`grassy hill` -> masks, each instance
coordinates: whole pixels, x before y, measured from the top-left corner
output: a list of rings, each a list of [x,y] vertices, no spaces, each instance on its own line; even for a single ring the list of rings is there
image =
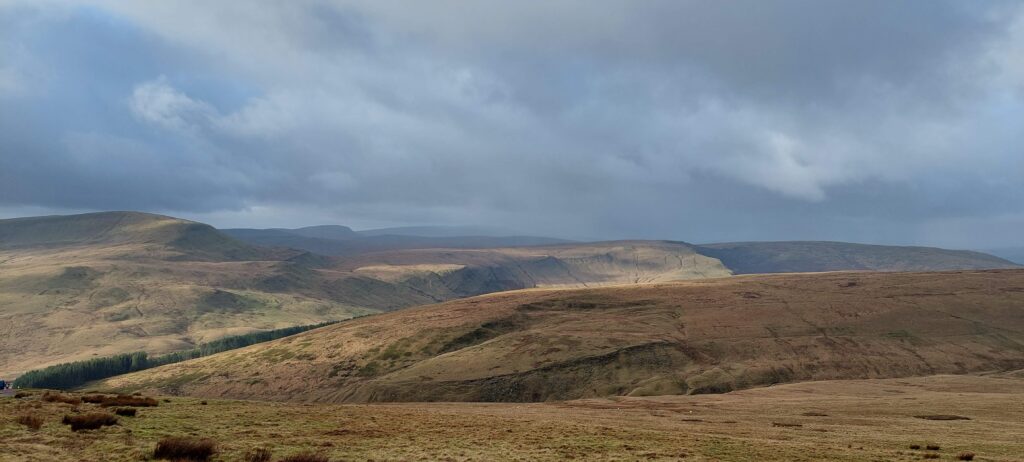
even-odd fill
[[[374,230],[366,234],[355,232],[345,226],[325,225],[293,229],[226,229],[222,231],[228,235],[251,244],[260,246],[294,248],[329,256],[348,256],[405,249],[423,249],[452,248],[471,249],[545,245],[562,243],[567,241],[551,238],[524,236],[423,236],[403,234],[377,234]],[[419,228],[411,228],[410,232],[414,232]],[[403,232],[400,228],[394,232]]]
[[[872,245],[836,242],[806,241],[787,241],[783,242],[751,242],[710,244],[698,246],[698,251],[705,255],[719,259],[736,274],[837,271],[850,270],[895,271],[939,271],[965,269],[987,269],[1020,267],[1011,261],[980,252],[925,247]]]
[[[646,283],[728,276],[732,273],[716,259],[700,255],[687,243],[660,241],[613,241],[497,249],[422,249],[372,253],[338,260],[337,268],[382,279],[404,281],[409,284],[427,287],[444,286],[462,297],[505,290],[544,287],[590,287],[606,285]]]
[[[732,274],[729,264],[741,271],[768,265],[751,265],[752,258],[734,259],[735,248],[701,247],[670,241],[626,241],[495,248],[398,249],[334,258],[286,248],[266,248],[245,243],[202,223],[137,212],[108,212],[87,214],[0,220],[0,377],[10,378],[25,370],[62,362],[140,350],[155,354],[190,348],[193,344],[229,335],[339,319],[500,291],[538,287],[581,288],[720,277]],[[888,269],[923,268],[998,266],[1004,261],[986,255],[928,249],[881,248],[830,243],[828,248],[848,248],[845,266],[810,265],[806,262],[838,261],[829,250],[803,247],[796,254],[772,244],[758,254],[776,270],[808,270],[854,268]],[[341,243],[353,233],[345,227],[329,226],[280,231],[304,239]],[[422,239],[459,246],[484,245],[470,239],[438,237]],[[888,259],[872,265],[848,264],[868,259],[872,252],[888,255]],[[373,236],[365,239],[381,242],[408,236]]]
[[[276,251],[252,246],[226,236],[209,225],[165,216],[135,212],[101,212],[77,215],[36,217],[0,220],[0,249],[7,251],[33,249],[57,249],[62,248],[101,247],[111,250],[122,250],[122,256],[143,256],[195,260],[247,260],[276,258],[295,253]]]
[[[389,401],[545,401],[614,395],[701,394],[795,381],[893,377],[1017,369],[1024,367],[1024,270],[914,273],[841,273],[751,276],[661,284],[575,290],[528,290],[488,295],[353,320],[281,340],[112,379],[96,386],[129,391],[141,389],[194,396],[342,402]]]
[[[0,220],[0,377],[9,379],[26,370],[62,362],[139,350],[160,353],[191,348],[194,344],[230,335],[338,319],[375,312],[378,305],[413,304],[430,300],[414,294],[398,303],[403,294],[389,288],[386,304],[356,292],[347,293],[317,275],[300,252],[263,249],[239,242],[206,225],[163,216],[126,212],[114,212],[67,216]],[[281,279],[293,282],[286,290],[278,290]]]
[[[449,250],[339,260],[290,249],[269,249],[245,244],[201,223],[145,213],[112,212],[79,215],[0,220],[0,377],[11,378],[23,371],[56,363],[142,350],[155,354],[190,348],[196,343],[253,331],[316,323],[503,290],[538,286],[624,283],[729,274],[716,260],[696,255],[687,245],[650,243],[606,244],[536,250],[496,249],[484,252]],[[425,257],[460,261],[456,264],[405,264]],[[310,233],[339,233],[345,230],[313,228]]]

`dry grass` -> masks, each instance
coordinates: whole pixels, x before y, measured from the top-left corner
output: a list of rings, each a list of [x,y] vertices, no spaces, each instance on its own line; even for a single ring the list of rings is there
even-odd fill
[[[311,452],[304,452],[288,456],[280,460],[280,462],[330,462],[330,459],[326,456],[319,454]]]
[[[255,448],[244,454],[242,458],[242,462],[270,462],[272,457],[272,449],[265,447],[261,447],[259,448]]]
[[[0,460],[15,462],[46,462],[72,460],[127,462],[152,457],[154,446],[164,437],[192,434],[217,440],[219,453],[211,459],[220,462],[244,461],[247,454],[273,443],[273,459],[310,450],[334,460],[443,460],[466,461],[516,460],[557,461],[569,459],[607,461],[641,460],[694,462],[743,461],[817,461],[856,462],[921,460],[923,454],[936,454],[949,461],[961,452],[974,452],[977,460],[996,462],[1024,461],[1020,435],[1024,433],[1024,377],[933,376],[924,378],[797,383],[716,395],[607,398],[535,404],[448,403],[415,403],[368,405],[305,404],[207,399],[209,406],[201,406],[198,398],[181,397],[146,410],[143,418],[122,419],[118,426],[76,433],[58,425],[45,425],[36,433],[10,419],[0,419]],[[0,399],[0,415],[34,414],[55,423],[68,411],[65,404],[42,402],[36,397],[25,400]],[[913,417],[951,410],[973,417],[970,421],[929,421]],[[941,445],[942,451],[910,451],[908,445]],[[772,422],[795,423],[803,427],[772,427]],[[98,404],[82,404],[83,412],[99,410]],[[803,416],[808,412],[823,412],[829,416]]]
[[[44,392],[41,398],[43,402],[56,402],[73,405],[77,405],[82,403],[82,399],[77,396],[68,395],[60,393]]]
[[[191,261],[175,259],[180,253],[169,246],[151,243],[126,243],[47,248],[0,248],[0,326],[5,327],[0,339],[0,377],[12,377],[29,370],[56,364],[133,351],[145,351],[156,354],[191,348],[194,343],[260,330],[315,323],[375,312],[356,300],[346,300],[348,291],[333,294],[313,289],[277,290],[265,291],[253,288],[267,278],[280,277],[281,269],[272,261]],[[218,289],[226,289],[255,302],[252,309],[239,312],[204,308],[203,298]],[[382,301],[400,306],[428,301],[404,300],[398,290],[374,295]]]
[[[176,461],[208,461],[217,451],[217,444],[211,439],[205,438],[183,437],[179,436],[177,437],[167,437],[160,440],[157,444],[154,450],[153,456],[158,459],[164,459]]]
[[[88,412],[90,413],[66,415],[62,418],[62,423],[70,426],[72,431],[91,430],[100,428],[104,426],[118,425],[118,418],[111,414],[102,412]]]
[[[14,420],[18,423],[25,426],[34,431],[39,430],[42,426],[44,422],[44,419],[35,415],[29,414],[24,414],[19,416]]]
[[[103,407],[124,406],[137,407],[155,407],[159,405],[158,401],[156,399],[149,397],[123,395],[119,395],[114,397],[108,397],[99,404]]]
[[[1024,362],[1024,318],[1018,309],[1024,301],[1024,269],[949,273],[842,273],[763,275],[663,284],[579,290],[532,290],[500,293],[400,311],[338,324],[302,335],[107,380],[100,387],[125,391],[145,390],[161,393],[181,393],[199,397],[310,401],[548,401],[619,395],[634,396],[715,393],[787,382],[905,376],[996,370]],[[858,284],[839,290],[836,284],[853,280]],[[919,416],[940,415],[935,409],[926,409]],[[999,326],[998,334],[976,326]]]
[[[145,397],[138,394],[127,395],[125,394],[113,395],[115,396],[100,394],[89,394],[81,397],[82,402],[93,404],[98,404],[103,407],[113,407],[117,406],[136,407],[154,407],[160,404],[156,399],[149,397]]]

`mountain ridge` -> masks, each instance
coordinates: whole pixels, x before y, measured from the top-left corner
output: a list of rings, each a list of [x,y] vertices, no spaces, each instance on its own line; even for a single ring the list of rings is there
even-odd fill
[[[113,378],[95,386],[124,392],[139,390],[220,398],[341,402],[410,401],[547,401],[618,395],[686,394],[713,393],[794,381],[895,377],[1021,369],[1024,365],[1024,270],[907,273],[851,272],[803,274],[753,275],[669,283],[587,289],[532,290],[496,293],[344,322],[286,339],[148,371]]]
[[[160,354],[227,335],[327,321],[502,291],[532,288],[587,288],[721,277],[744,271],[734,263],[732,269],[702,247],[677,241],[624,241],[550,244],[541,246],[469,248],[388,249],[336,258],[289,248],[267,248],[238,241],[205,224],[141,212],[108,212],[88,214],[0,220],[0,355],[0,374],[10,377],[27,368],[137,350]],[[922,267],[946,269],[1005,265],[984,255],[931,250],[912,258],[899,248],[882,248],[881,270]],[[768,259],[770,264],[804,265],[785,269],[814,271],[836,269],[821,266],[837,260],[809,258],[806,244],[794,257]],[[326,228],[331,232],[347,234],[344,228]],[[862,264],[838,269],[863,269]]]

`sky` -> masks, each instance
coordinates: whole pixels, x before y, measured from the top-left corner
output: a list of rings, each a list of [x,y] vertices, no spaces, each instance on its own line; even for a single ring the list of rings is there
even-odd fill
[[[545,1],[97,1],[0,0],[0,217],[110,210],[140,210],[190,218],[222,227],[291,227],[330,223],[362,228],[411,225],[482,225],[538,235],[593,239],[648,238],[703,242],[807,239],[974,248],[1024,247],[1024,2],[923,0]]]

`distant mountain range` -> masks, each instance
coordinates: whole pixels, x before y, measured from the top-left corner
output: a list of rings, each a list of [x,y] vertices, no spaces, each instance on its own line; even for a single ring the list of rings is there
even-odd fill
[[[196,343],[234,334],[339,319],[501,291],[542,287],[581,288],[725,277],[744,273],[854,270],[919,271],[1018,267],[1008,261],[982,253],[917,247],[895,247],[823,242],[791,242],[694,245],[670,241],[567,242],[540,237],[440,236],[461,231],[414,228],[365,235],[340,225],[293,229],[219,231],[208,225],[170,217],[134,212],[106,212],[89,214],[0,220],[0,377],[11,377],[27,368],[107,354],[139,350],[160,353],[188,348]],[[396,235],[389,232],[435,233],[431,236]]]
[[[254,245],[300,249],[328,256],[344,256],[391,250],[435,248],[493,248],[543,245],[570,242],[562,239],[528,236],[507,236],[483,234],[497,232],[486,228],[468,227],[423,227],[389,228],[355,232],[346,226],[334,225],[324,225],[292,229],[223,229],[225,234]]]
[[[1024,265],[1024,247],[1010,247],[1008,248],[986,249],[984,252],[1000,257],[1017,264]]]

